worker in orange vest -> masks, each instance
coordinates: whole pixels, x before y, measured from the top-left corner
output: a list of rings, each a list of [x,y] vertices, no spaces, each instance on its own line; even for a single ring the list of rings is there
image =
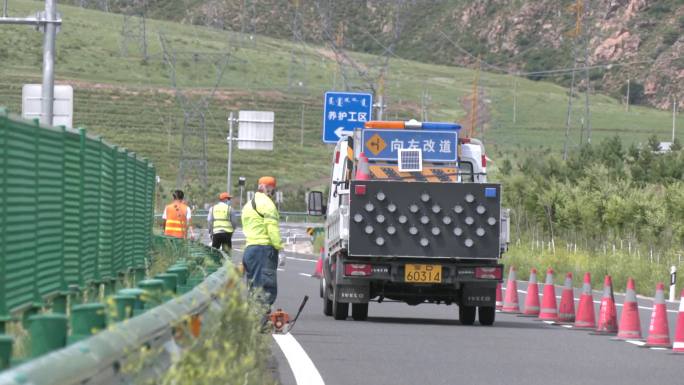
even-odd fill
[[[170,204],[166,206],[162,216],[163,221],[162,226],[164,230],[164,235],[170,236],[183,239],[187,238],[188,232],[193,236],[191,225],[191,210],[183,200],[184,198],[184,193],[180,190],[175,190],[173,193],[173,197],[174,201]]]

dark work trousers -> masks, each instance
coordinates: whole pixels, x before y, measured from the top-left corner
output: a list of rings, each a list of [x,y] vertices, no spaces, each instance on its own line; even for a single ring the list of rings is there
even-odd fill
[[[250,245],[245,248],[243,255],[243,263],[248,284],[250,288],[259,288],[263,290],[263,297],[259,299],[264,303],[270,306],[274,303],[277,296],[277,278],[278,250],[271,246],[255,245]]]
[[[220,232],[212,235],[212,247],[218,249],[224,246],[224,251],[227,251],[232,248],[232,237],[233,233]]]

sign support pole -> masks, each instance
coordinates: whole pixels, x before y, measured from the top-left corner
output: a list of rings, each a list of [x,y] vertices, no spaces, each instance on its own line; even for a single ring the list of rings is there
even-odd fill
[[[44,26],[45,30],[44,35],[43,64],[42,100],[42,109],[41,120],[43,124],[52,126],[53,122],[54,90],[54,65],[55,47],[56,31],[57,25],[53,23],[46,23]],[[56,20],[56,0],[45,0],[45,18],[48,20]]]
[[[227,191],[230,195],[231,192],[232,178],[232,159],[233,137],[233,127],[234,117],[233,112],[230,112],[228,119],[229,132],[227,139],[228,150],[227,169]]]

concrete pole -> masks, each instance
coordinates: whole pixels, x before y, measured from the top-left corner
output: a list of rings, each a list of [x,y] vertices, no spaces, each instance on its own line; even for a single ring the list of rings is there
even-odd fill
[[[6,18],[8,17],[8,0],[4,0],[3,7],[3,17]]]
[[[300,146],[303,147],[304,147],[304,104],[302,104],[301,109],[300,128]]]
[[[676,94],[673,98],[672,118],[672,142],[674,143],[675,138],[676,120],[677,107],[677,103]]]
[[[513,102],[513,124],[517,124],[517,87],[518,81],[516,76],[514,79],[514,83]]]
[[[233,123],[234,117],[233,112],[230,112],[228,120],[229,131],[227,141],[228,149],[227,172],[227,191],[230,195],[231,192],[232,178],[232,164],[233,130]]]
[[[628,79],[627,83],[626,102],[626,112],[629,112],[630,106],[630,85],[631,79]]]
[[[45,0],[45,18],[47,22],[45,25],[43,59],[42,105],[41,123],[51,126],[53,122],[54,86],[54,69],[55,47],[56,33],[57,25],[53,22],[57,19],[56,0]]]

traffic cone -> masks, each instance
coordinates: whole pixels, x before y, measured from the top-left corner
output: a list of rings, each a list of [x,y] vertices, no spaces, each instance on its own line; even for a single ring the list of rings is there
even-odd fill
[[[649,333],[645,347],[670,347],[669,330],[667,315],[667,311],[664,298],[664,283],[658,282],[656,289],[656,294],[654,300],[654,304],[649,327]]]
[[[680,304],[677,318],[674,338],[673,349],[672,349],[674,353],[684,353],[684,289],[683,289],[680,296]]]
[[[315,278],[321,278],[322,276],[323,258],[324,248],[322,247],[321,246],[319,258],[316,264],[315,269],[313,276]]]
[[[503,306],[502,291],[502,283],[498,282],[496,288],[496,297],[495,310],[501,310]]]
[[[606,275],[604,281],[604,291],[599,310],[599,317],[597,329],[593,334],[602,335],[607,335],[616,334],[618,329],[617,320],[617,315],[612,286],[612,279],[610,275]]]
[[[625,297],[617,335],[616,339],[624,340],[631,339],[642,339],[641,330],[641,325],[639,317],[638,303],[636,297],[634,280],[630,277],[628,279]]]
[[[540,307],[538,286],[537,279],[537,270],[533,267],[530,272],[530,275],[527,288],[527,293],[525,301],[523,314],[520,316],[530,316],[535,317],[539,315]]]
[[[585,329],[594,329],[596,326],[594,306],[591,285],[591,280],[590,273],[586,272],[584,276],[583,283],[582,294],[581,294],[578,306],[574,325],[574,329],[582,330]]]
[[[502,312],[509,313],[520,313],[520,310],[518,297],[516,277],[516,271],[514,266],[511,266],[508,277],[505,296],[502,308]]]
[[[570,272],[568,272],[565,279],[564,286],[562,293],[559,307],[558,320],[561,323],[565,323],[569,324],[574,322],[575,320],[574,294],[572,284],[573,274]]]
[[[540,320],[557,321],[558,317],[557,303],[555,293],[555,286],[553,282],[553,276],[554,272],[552,268],[548,268],[545,283],[543,290],[542,302],[539,317]]]
[[[370,173],[368,159],[363,151],[359,156],[355,178],[357,180],[371,180]]]

